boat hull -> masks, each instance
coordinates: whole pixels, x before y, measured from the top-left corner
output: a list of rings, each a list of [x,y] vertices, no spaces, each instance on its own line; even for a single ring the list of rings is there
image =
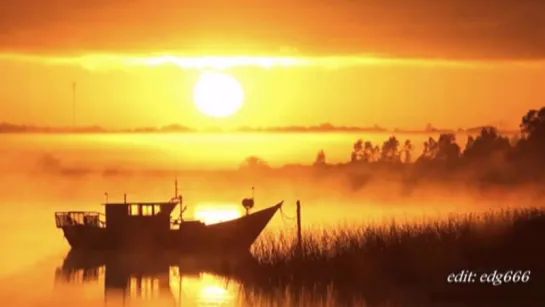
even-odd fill
[[[145,231],[137,229],[125,230],[114,229],[106,227],[103,228],[85,225],[74,225],[62,227],[64,235],[73,250],[124,250],[128,249],[151,250],[161,250],[192,253],[229,252],[239,252],[248,251],[251,246],[283,203],[271,207],[234,220],[210,225],[204,225],[196,227],[189,227],[191,223],[182,222],[179,229],[172,229],[157,231]]]

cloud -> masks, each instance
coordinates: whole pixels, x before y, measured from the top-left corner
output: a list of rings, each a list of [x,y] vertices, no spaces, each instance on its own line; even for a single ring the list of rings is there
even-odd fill
[[[29,55],[0,54],[0,61],[5,60],[57,66],[61,65],[78,66],[90,71],[105,71],[138,69],[144,67],[162,67],[167,66],[185,69],[194,69],[201,70],[205,69],[222,70],[245,67],[256,67],[266,69],[276,68],[297,67],[301,68],[310,67],[333,70],[360,66],[389,66],[394,65],[398,66],[438,67],[475,68],[475,67],[496,69],[503,66],[515,67],[513,66],[541,69],[545,66],[545,60],[525,61],[526,60],[513,61],[497,60],[493,61],[443,60],[396,58],[377,58],[364,55],[346,56],[283,56],[182,56],[170,54],[129,55],[125,54],[95,54],[69,57]]]
[[[102,0],[18,0],[4,4],[0,13],[0,52],[23,54],[50,54],[60,56],[96,53],[109,54],[123,53],[170,52],[187,56],[206,55],[236,55],[240,54],[269,55],[338,56],[365,54],[388,57],[413,58],[520,60],[545,58],[545,2],[540,0],[478,0],[395,0],[281,1],[264,0],[260,1],[240,0],[227,1],[153,0],[114,1]]]

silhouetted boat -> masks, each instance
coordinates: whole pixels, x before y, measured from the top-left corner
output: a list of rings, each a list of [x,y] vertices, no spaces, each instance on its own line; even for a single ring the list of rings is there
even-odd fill
[[[253,197],[244,199],[242,204],[246,209],[246,215],[233,220],[207,225],[200,221],[183,221],[182,214],[186,208],[182,207],[182,197],[178,195],[176,186],[176,196],[167,202],[127,202],[125,197],[124,203],[105,203],[105,215],[98,212],[68,211],[55,213],[56,226],[63,230],[64,235],[72,249],[97,250],[122,250],[131,249],[158,250],[195,253],[226,252],[242,252],[247,251],[282,205],[283,201],[273,206],[254,213],[248,213],[254,204]],[[171,220],[171,212],[180,205],[180,217],[175,220]]]

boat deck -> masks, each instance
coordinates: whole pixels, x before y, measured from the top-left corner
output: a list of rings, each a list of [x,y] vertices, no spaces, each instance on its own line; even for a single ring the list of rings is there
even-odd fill
[[[61,228],[69,226],[89,226],[101,228],[106,228],[106,222],[105,215],[99,212],[81,211],[69,211],[65,212],[55,212],[56,227]]]

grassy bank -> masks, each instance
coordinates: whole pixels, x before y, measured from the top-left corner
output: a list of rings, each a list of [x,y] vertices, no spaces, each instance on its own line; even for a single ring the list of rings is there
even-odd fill
[[[331,293],[332,287],[339,297],[352,300],[363,297],[370,301],[410,296],[448,301],[465,297],[469,300],[490,296],[511,299],[524,296],[533,300],[545,297],[536,297],[545,285],[545,249],[543,245],[545,237],[545,211],[538,209],[514,209],[477,214],[453,214],[442,220],[430,221],[426,223],[391,223],[383,226],[357,225],[345,228],[307,232],[303,233],[303,250],[299,251],[295,237],[290,234],[264,235],[254,246],[252,251],[258,260],[246,285],[272,293],[291,288],[294,292],[311,289],[320,293]],[[502,273],[509,271],[531,271],[529,281],[515,283],[505,280],[502,285],[494,286],[490,283],[479,283],[481,273],[491,273],[495,270]],[[447,276],[464,270],[471,270],[478,274],[474,283],[456,284],[447,283]]]

